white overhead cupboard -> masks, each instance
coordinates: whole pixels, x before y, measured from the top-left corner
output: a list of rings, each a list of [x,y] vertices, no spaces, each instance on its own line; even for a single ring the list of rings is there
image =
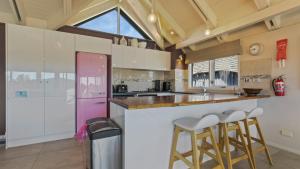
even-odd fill
[[[111,48],[111,41],[106,39],[96,38],[85,36],[72,34],[60,32],[15,25],[7,24],[6,29],[7,34],[6,38],[7,48],[7,81],[6,134],[6,146],[11,147],[41,142],[73,137],[75,133],[75,51],[80,51],[110,54]],[[93,45],[86,45],[87,42]]]
[[[171,57],[170,52],[160,51],[156,50],[139,48],[135,47],[119,45],[112,45],[112,66],[118,68],[142,69],[147,70],[169,71],[171,68],[170,64],[171,62]]]

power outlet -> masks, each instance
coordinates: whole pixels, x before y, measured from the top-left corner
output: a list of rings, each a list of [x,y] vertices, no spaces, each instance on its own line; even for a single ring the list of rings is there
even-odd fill
[[[294,137],[294,133],[291,131],[286,129],[282,129],[280,132],[281,135],[287,137],[293,138]]]

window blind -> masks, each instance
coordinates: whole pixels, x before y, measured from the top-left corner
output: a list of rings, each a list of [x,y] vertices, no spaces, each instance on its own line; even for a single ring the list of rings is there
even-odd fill
[[[225,43],[215,46],[200,50],[186,53],[186,64],[194,63],[203,61],[216,59],[224,57],[229,56],[239,55],[242,54],[242,48],[240,44],[240,40],[238,40],[234,41]]]

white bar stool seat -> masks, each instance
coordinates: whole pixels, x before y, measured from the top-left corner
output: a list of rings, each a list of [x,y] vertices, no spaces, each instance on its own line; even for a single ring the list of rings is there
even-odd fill
[[[259,107],[257,108],[256,108],[249,112],[246,112],[247,117],[248,119],[261,116],[263,115],[263,109]]]
[[[174,125],[175,125],[181,128],[192,131],[198,131],[208,127],[211,127],[217,125],[220,121],[218,116],[216,115],[207,115],[201,118],[197,118],[189,117],[182,118],[174,121]]]
[[[246,117],[247,117],[245,112],[244,111],[240,111],[231,110],[227,111],[226,111],[221,114],[218,115],[220,120],[220,123],[229,123],[239,121],[246,119]]]
[[[173,169],[174,163],[179,160],[183,162],[190,168],[195,169],[199,169],[202,164],[203,158],[205,154],[209,155],[212,159],[214,159],[218,162],[218,166],[220,169],[224,169],[224,167],[220,152],[216,141],[212,127],[217,125],[220,121],[218,116],[214,114],[210,114],[204,116],[200,118],[186,117],[178,119],[173,122],[174,126],[174,131],[172,144],[169,165],[169,169]],[[177,144],[180,132],[188,132],[191,136],[191,140],[192,150],[184,153],[177,152]],[[192,156],[192,161],[186,159],[190,156]],[[211,143],[207,142],[207,138],[211,140]],[[199,144],[199,140],[202,140],[200,146]],[[214,150],[215,154],[210,151]]]

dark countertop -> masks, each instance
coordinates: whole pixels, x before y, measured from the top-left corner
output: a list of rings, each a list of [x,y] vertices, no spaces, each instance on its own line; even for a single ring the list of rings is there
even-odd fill
[[[202,104],[208,104],[217,103],[228,102],[244,100],[254,99],[267,98],[271,96],[262,95],[258,96],[240,96],[229,94],[213,94],[207,93],[205,94],[179,94],[171,96],[160,96],[138,97],[116,97],[112,99],[110,99],[110,102],[117,104],[127,109],[143,109],[148,108],[167,107],[184,106]]]

